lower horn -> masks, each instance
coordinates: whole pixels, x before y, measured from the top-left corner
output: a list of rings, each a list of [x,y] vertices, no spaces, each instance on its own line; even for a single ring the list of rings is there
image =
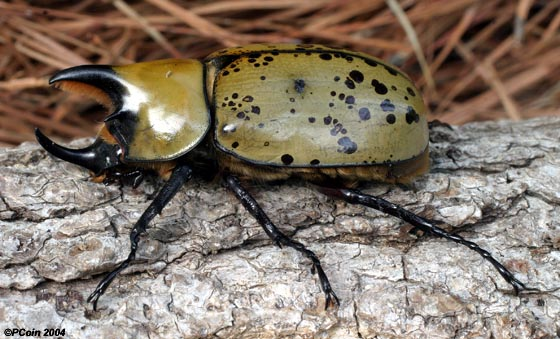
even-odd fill
[[[120,147],[116,144],[109,144],[98,138],[93,144],[82,149],[72,149],[61,146],[57,144],[47,137],[38,129],[36,129],[35,133],[37,140],[42,147],[54,156],[69,162],[83,167],[95,173],[96,175],[109,168],[122,164],[119,158],[121,152]]]

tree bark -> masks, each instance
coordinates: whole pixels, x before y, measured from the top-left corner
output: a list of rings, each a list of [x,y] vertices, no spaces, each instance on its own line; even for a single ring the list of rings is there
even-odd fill
[[[491,265],[469,248],[429,236],[412,236],[406,223],[377,211],[324,197],[313,187],[297,181],[277,186],[254,184],[247,187],[279,228],[318,254],[341,304],[325,311],[324,298],[316,275],[311,274],[310,261],[292,249],[275,247],[256,222],[219,182],[190,181],[152,223],[147,236],[142,237],[136,261],[116,279],[99,301],[97,313],[85,301],[103,275],[115,268],[129,253],[129,231],[161,185],[159,180],[146,181],[137,189],[115,185],[106,186],[88,181],[88,173],[77,166],[52,158],[34,142],[0,150],[0,268],[0,323],[3,329],[65,329],[65,338],[197,338],[201,337],[234,338],[557,338],[560,334],[560,117],[551,117],[518,122],[505,121],[469,124],[451,129],[439,125],[431,130],[431,171],[408,186],[367,184],[363,192],[380,196],[425,217],[444,222],[441,227],[452,230],[488,250],[528,286],[540,290],[516,295]]]

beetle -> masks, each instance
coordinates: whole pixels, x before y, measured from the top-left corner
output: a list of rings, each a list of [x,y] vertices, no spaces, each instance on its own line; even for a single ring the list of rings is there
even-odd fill
[[[167,181],[131,230],[129,256],[102,280],[88,299],[96,310],[98,300],[118,274],[133,262],[141,234],[182,186],[194,176],[223,178],[223,182],[261,226],[276,245],[291,247],[310,259],[326,298],[325,307],[340,303],[317,256],[303,244],[291,239],[278,229],[241,183],[248,181],[270,182],[299,177],[320,187],[322,192],[352,204],[360,204],[394,216],[412,225],[413,229],[467,246],[492,264],[517,293],[527,287],[486,250],[458,235],[449,233],[429,220],[381,198],[363,193],[356,188],[361,182],[407,183],[429,170],[429,131],[423,99],[411,80],[402,72],[367,54],[319,45],[285,44],[272,45],[256,44],[217,51],[201,61],[172,59],[138,63],[124,66],[88,65],[73,67],[56,73],[48,82],[61,89],[90,96],[106,106],[110,112],[92,145],[82,149],[70,149],[56,144],[36,128],[36,137],[42,147],[56,157],[89,169],[95,182],[121,181],[137,186],[147,173],[154,172]]]

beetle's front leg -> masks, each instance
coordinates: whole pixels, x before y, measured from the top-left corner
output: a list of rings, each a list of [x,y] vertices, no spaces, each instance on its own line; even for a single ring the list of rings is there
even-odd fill
[[[236,196],[245,208],[257,221],[263,228],[268,236],[280,247],[283,245],[290,247],[300,252],[312,261],[313,267],[311,272],[318,274],[322,289],[325,294],[326,299],[325,306],[326,310],[330,304],[339,305],[339,300],[332,289],[327,276],[323,270],[320,262],[315,253],[308,249],[302,244],[291,239],[279,230],[271,221],[256,201],[242,186],[238,178],[232,175],[228,175],[225,179],[227,186]]]
[[[513,287],[516,295],[522,290],[535,290],[526,286],[521,282],[515,278],[513,274],[499,262],[487,251],[475,243],[467,240],[458,235],[450,233],[441,228],[436,226],[434,222],[419,216],[399,206],[381,198],[365,194],[357,190],[350,189],[328,188],[322,188],[323,193],[340,198],[349,203],[355,204],[359,204],[373,208],[396,217],[404,221],[409,223],[414,227],[412,231],[420,230],[431,235],[444,238],[465,246],[478,253],[485,259],[491,263],[505,280]]]
[[[100,297],[105,291],[117,275],[131,263],[135,256],[138,245],[140,235],[145,232],[150,222],[156,215],[160,213],[178,191],[192,176],[192,169],[186,165],[177,165],[174,169],[169,180],[164,185],[155,198],[136,223],[132,229],[130,235],[130,242],[131,248],[128,257],[115,269],[104,277],[92,294],[88,297],[87,301],[93,303],[93,309],[97,310],[97,302]]]
[[[148,171],[149,170],[139,167],[138,168],[122,170],[113,168],[106,171],[103,175],[102,181],[104,185],[108,185],[112,183],[117,182],[121,183],[122,185],[131,186],[136,189],[142,182],[146,176]]]

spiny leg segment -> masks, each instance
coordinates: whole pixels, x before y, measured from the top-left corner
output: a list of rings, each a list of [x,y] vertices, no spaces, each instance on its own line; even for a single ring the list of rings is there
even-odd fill
[[[130,239],[131,247],[130,252],[126,260],[121,263],[118,267],[104,277],[92,294],[88,297],[87,301],[93,303],[93,309],[97,310],[97,301],[104,293],[115,277],[131,263],[135,256],[138,245],[140,235],[145,232],[149,224],[154,217],[162,211],[162,210],[184,184],[192,178],[192,169],[186,165],[178,165],[173,171],[170,178],[161,189],[155,198],[136,223],[132,229],[130,235]]]
[[[475,243],[467,240],[458,235],[449,233],[443,229],[436,226],[433,222],[419,216],[399,206],[381,198],[365,194],[357,190],[350,189],[324,188],[321,190],[326,194],[342,199],[351,204],[359,204],[376,209],[382,212],[396,217],[411,224],[414,228],[413,230],[420,230],[431,235],[444,238],[465,246],[478,253],[485,259],[491,263],[505,280],[513,287],[516,295],[522,290],[530,290],[524,284],[514,277],[512,273],[499,262],[488,252]]]
[[[326,298],[325,309],[332,304],[339,305],[339,300],[332,289],[327,276],[323,270],[320,262],[315,253],[308,249],[302,244],[291,239],[280,231],[271,221],[256,201],[242,186],[238,178],[232,175],[227,175],[225,179],[227,186],[236,196],[245,208],[257,221],[263,228],[268,236],[280,247],[283,245],[290,247],[300,252],[312,261],[313,267],[312,272],[317,272],[322,288]]]

